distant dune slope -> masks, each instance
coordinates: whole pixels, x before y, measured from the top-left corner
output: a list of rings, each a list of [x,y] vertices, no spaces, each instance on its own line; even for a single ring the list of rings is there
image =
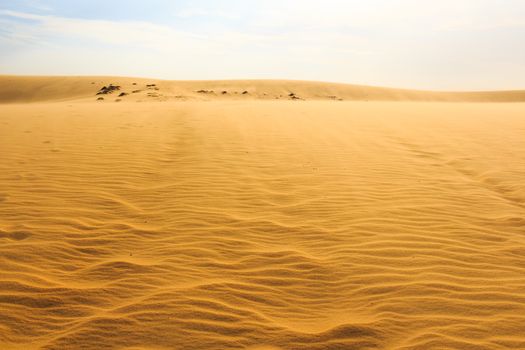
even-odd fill
[[[413,101],[499,102],[525,102],[525,91],[449,92],[439,92],[386,88],[344,84],[317,82],[277,80],[186,81],[176,81],[115,77],[46,77],[0,76],[0,103],[15,103],[78,100],[97,100],[100,96],[105,100],[141,101],[152,100],[188,100],[267,99],[326,100],[358,100]],[[96,95],[101,88],[110,84],[121,86],[119,90],[105,96]],[[117,96],[122,93],[126,95]]]
[[[174,103],[45,103],[0,105],[0,350],[243,350],[441,350],[445,349],[492,350],[525,349],[525,104],[425,103],[399,102],[257,101],[250,100]],[[46,95],[60,96],[50,89]],[[84,94],[80,88],[71,94]]]

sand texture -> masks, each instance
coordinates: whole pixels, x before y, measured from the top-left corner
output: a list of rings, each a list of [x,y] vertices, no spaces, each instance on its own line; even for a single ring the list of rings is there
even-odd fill
[[[499,98],[512,100],[523,93],[486,93],[487,101],[475,103],[356,101],[308,101],[307,97],[330,94],[349,99],[351,87],[294,83],[294,93],[307,100],[292,100],[286,87],[227,82],[159,83],[159,90],[144,87],[145,80],[112,81],[126,91],[143,89],[142,97],[123,96],[120,103],[112,103],[118,92],[103,95],[105,101],[97,101],[95,78],[52,78],[4,78],[0,122],[0,350],[87,350],[248,349],[252,350],[443,349],[525,349],[525,103],[487,103]],[[189,95],[183,102],[171,97],[163,104],[146,93]],[[286,95],[281,101],[253,97],[255,89],[242,84],[255,85],[260,93]],[[227,99],[214,90],[242,91],[240,96]],[[202,87],[213,93],[188,93]],[[67,79],[65,87],[48,83]]]

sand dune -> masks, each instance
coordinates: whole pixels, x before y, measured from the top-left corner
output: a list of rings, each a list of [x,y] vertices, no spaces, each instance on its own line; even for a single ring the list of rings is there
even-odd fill
[[[87,102],[102,97],[106,101],[114,101],[118,99],[125,101],[181,101],[194,100],[198,101],[223,100],[288,100],[292,99],[299,100],[404,101],[441,101],[464,102],[525,102],[525,90],[519,91],[444,92],[422,91],[343,84],[300,81],[270,80],[193,81],[176,81],[114,77],[66,77],[0,76],[0,103],[15,103],[82,100]],[[99,89],[110,84],[121,86],[119,92],[108,95],[96,95]],[[119,97],[121,91],[129,95]]]
[[[0,104],[0,349],[121,349],[132,350],[199,349],[524,349],[525,341],[525,105],[520,103],[451,103],[296,101],[253,101],[254,91],[292,92],[310,98],[330,93],[343,97],[358,96],[358,87],[292,82],[286,84],[245,82],[180,83],[181,94],[200,89],[248,90],[253,98],[192,95],[185,103],[110,103],[94,101],[100,84],[120,84],[126,92],[136,85],[157,84],[160,92],[178,93],[179,83],[131,80],[103,81],[96,78],[2,78],[2,101],[35,103]],[[395,96],[394,90],[373,90],[377,96]]]

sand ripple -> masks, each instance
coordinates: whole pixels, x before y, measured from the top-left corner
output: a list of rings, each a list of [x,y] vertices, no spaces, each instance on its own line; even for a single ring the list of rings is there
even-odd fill
[[[258,102],[231,102],[100,105],[92,103],[13,105],[0,107],[0,343],[2,349],[109,349],[144,350],[185,349],[525,349],[525,126],[523,105],[402,103]]]

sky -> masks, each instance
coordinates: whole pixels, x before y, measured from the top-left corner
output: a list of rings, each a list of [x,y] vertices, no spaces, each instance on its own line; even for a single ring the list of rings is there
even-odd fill
[[[525,89],[525,0],[220,0],[0,0],[0,74],[49,75],[111,75],[183,80],[204,79],[299,79],[436,90],[470,90]]]

